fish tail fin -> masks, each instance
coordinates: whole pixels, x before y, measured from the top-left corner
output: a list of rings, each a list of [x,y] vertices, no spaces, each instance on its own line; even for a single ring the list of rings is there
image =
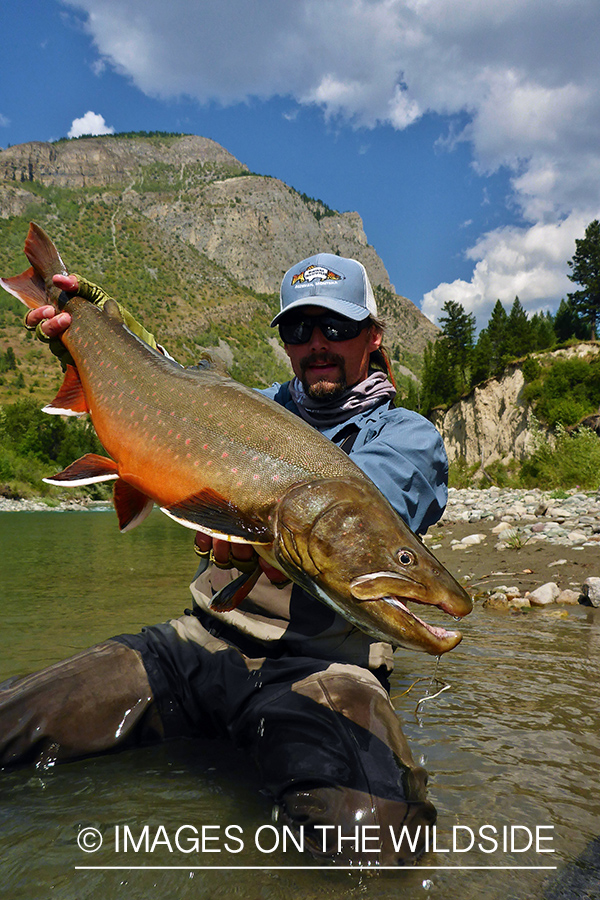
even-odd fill
[[[47,292],[53,288],[52,276],[59,274],[69,274],[54,244],[42,228],[35,223],[31,221],[24,247],[24,252],[32,266],[45,283]]]
[[[48,304],[48,300],[45,283],[42,277],[32,267],[19,275],[4,279],[0,277],[0,285],[8,292],[16,297],[30,309],[34,309]]]
[[[62,292],[53,284],[52,277],[56,274],[67,274],[66,268],[56,248],[45,232],[36,224],[32,222],[25,242],[25,253],[32,267],[19,275],[4,279],[0,279],[1,286],[31,309],[52,303],[57,308],[59,298]]]

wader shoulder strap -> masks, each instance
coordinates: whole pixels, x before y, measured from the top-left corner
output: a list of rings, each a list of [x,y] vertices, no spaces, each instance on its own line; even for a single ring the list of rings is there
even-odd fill
[[[343,432],[337,436],[337,440],[334,441],[345,453],[350,454],[351,451],[360,430],[356,424],[352,424]]]

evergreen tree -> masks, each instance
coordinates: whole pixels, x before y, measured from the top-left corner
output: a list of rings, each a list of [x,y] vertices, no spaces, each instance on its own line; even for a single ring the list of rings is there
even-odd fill
[[[571,299],[562,299],[557,312],[554,318],[554,331],[558,342],[562,343],[572,338],[580,340],[590,339],[590,328],[578,316]]]
[[[476,322],[474,314],[470,313],[467,314],[461,304],[455,301],[447,300],[442,308],[445,315],[439,317],[443,335],[443,340],[446,344],[450,369],[448,373],[448,381],[454,382],[455,390],[459,396],[468,384],[468,371],[474,343],[474,335]]]
[[[420,400],[418,383],[411,379],[409,380],[406,396],[403,400],[402,405],[407,409],[418,411],[420,411]]]
[[[487,380],[491,374],[491,341],[487,329],[483,329],[480,333],[472,355],[471,372],[471,376],[470,380],[471,386],[478,384]]]
[[[573,282],[580,285],[582,289],[568,295],[578,315],[591,327],[593,340],[597,333],[597,326],[600,321],[600,224],[599,220],[594,220],[587,226],[584,239],[575,240],[576,252],[568,264],[572,271],[568,278]]]
[[[421,399],[421,412],[426,416],[436,406],[446,404],[455,399],[455,389],[448,376],[450,365],[448,345],[443,338],[439,338],[435,343],[429,342],[424,352]]]
[[[505,309],[498,298],[493,310],[486,330],[490,341],[490,375],[496,375],[500,374],[509,358],[508,343],[508,318]]]
[[[536,313],[530,321],[531,332],[530,351],[537,351],[551,348],[556,342],[556,336],[554,326],[554,319],[550,312],[544,313]]]
[[[506,322],[506,348],[505,353],[509,355],[513,358],[518,358],[524,356],[531,348],[531,326],[526,313],[517,295],[514,301]]]

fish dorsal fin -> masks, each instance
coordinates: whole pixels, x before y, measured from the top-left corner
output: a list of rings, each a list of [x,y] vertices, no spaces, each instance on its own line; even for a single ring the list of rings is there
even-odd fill
[[[217,538],[256,544],[271,544],[274,535],[263,523],[242,512],[214,491],[208,488],[167,507],[160,507],[163,512],[181,524],[195,530],[200,530]]]
[[[209,351],[203,351],[197,364],[188,368],[202,370],[209,370],[224,375],[229,375],[226,363],[221,357]]]
[[[120,532],[124,533],[131,530],[141,523],[151,512],[154,504],[152,499],[119,477],[114,485],[113,500],[119,523]]]
[[[62,415],[81,416],[89,412],[89,409],[80,378],[77,369],[67,363],[67,367],[64,380],[57,394],[51,403],[44,407],[43,411],[49,414]]]
[[[104,303],[103,308],[104,314],[110,318],[120,323],[124,323],[124,319],[120,309],[116,301],[109,296]]]
[[[118,478],[118,466],[112,459],[95,454],[86,454],[52,477],[42,479],[46,483],[73,487],[93,484]]]

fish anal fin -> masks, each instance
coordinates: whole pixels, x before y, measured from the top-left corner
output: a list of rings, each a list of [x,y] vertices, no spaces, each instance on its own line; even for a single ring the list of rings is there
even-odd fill
[[[247,596],[255,585],[262,572],[260,565],[257,565],[255,569],[250,573],[244,573],[217,592],[212,598],[210,605],[212,610],[219,612],[225,612],[233,610],[238,607]]]
[[[51,403],[44,407],[43,411],[49,414],[56,414],[64,415],[81,416],[89,412],[89,409],[77,368],[67,364],[65,377],[61,386],[57,394]]]
[[[50,484],[73,487],[93,484],[118,478],[118,471],[117,464],[111,459],[95,454],[86,454],[55,475],[50,478],[44,478],[43,481]]]
[[[207,488],[167,507],[161,507],[162,511],[181,524],[195,530],[201,530],[210,535],[222,539],[257,544],[271,544],[274,536],[263,523],[246,514],[213,490]]]
[[[154,503],[152,499],[119,477],[114,486],[113,499],[119,522],[120,531],[124,533],[131,530],[141,523],[151,513]]]

